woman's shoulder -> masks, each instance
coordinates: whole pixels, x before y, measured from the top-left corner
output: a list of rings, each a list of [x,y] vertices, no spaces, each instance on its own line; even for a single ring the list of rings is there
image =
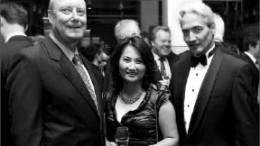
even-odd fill
[[[149,91],[150,100],[154,103],[158,105],[160,105],[164,102],[168,100],[169,100],[169,98],[171,95],[169,91],[164,90],[160,90],[159,86],[155,85],[156,84],[151,84],[148,93]]]

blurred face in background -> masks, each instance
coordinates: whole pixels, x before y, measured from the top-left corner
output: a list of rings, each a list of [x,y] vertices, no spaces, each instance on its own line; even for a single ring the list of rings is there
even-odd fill
[[[206,19],[201,16],[194,13],[186,13],[182,19],[181,26],[183,34],[184,40],[187,44],[189,47],[191,51],[195,56],[199,56],[203,54],[213,46],[213,42],[215,30],[215,27],[213,26],[209,26],[207,19]]]
[[[162,56],[166,56],[170,54],[171,52],[171,36],[170,32],[168,32],[163,30],[159,30],[156,32],[155,39],[151,42],[153,47],[153,52],[159,56],[161,57]]]
[[[52,25],[54,34],[61,42],[74,43],[72,42],[78,41],[83,37],[86,27],[87,18],[86,9],[86,5],[84,0],[61,0],[63,1],[57,0],[52,0],[52,2],[53,6],[51,10],[49,10],[49,15],[50,21]]]

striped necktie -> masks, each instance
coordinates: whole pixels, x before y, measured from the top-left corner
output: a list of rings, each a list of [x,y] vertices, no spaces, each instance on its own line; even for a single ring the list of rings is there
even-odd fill
[[[95,104],[97,109],[98,109],[98,107],[97,98],[94,90],[92,86],[91,85],[92,83],[89,75],[87,71],[84,70],[84,66],[78,54],[74,54],[74,56],[72,60],[73,63],[75,68],[76,68],[77,71],[80,75],[88,90]]]

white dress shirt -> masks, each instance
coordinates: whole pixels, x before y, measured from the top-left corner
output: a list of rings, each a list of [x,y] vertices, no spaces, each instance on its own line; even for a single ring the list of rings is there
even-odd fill
[[[214,55],[213,55],[208,58],[208,55],[210,51],[214,49],[215,45],[213,45],[213,47],[209,49],[206,53],[207,61],[207,65],[203,66],[200,62],[196,67],[191,67],[189,73],[186,85],[185,93],[184,106],[184,115],[186,131],[188,132],[189,126],[190,126],[190,122],[194,108],[203,80],[207,72],[210,65],[212,59]]]

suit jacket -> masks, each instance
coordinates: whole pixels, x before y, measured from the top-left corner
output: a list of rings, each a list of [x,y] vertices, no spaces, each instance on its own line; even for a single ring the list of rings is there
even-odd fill
[[[91,65],[80,53],[80,55],[93,83],[97,97],[99,108],[97,109],[83,81],[71,62],[53,41],[48,36],[41,44],[22,50],[16,57],[11,74],[12,83],[10,89],[10,94],[12,109],[12,132],[13,140],[16,146],[97,146],[104,145],[103,124],[103,112],[101,100],[101,88],[96,78],[93,74]]]
[[[176,55],[176,54],[172,52],[166,57],[169,63],[170,68],[171,72],[173,72],[173,68],[172,68],[174,63],[178,60],[178,55]],[[158,65],[157,68],[157,72],[155,76],[156,76],[156,81],[162,80],[161,71],[160,72]]]
[[[187,51],[179,56],[180,59],[174,64],[173,71],[173,76],[171,81],[172,87],[171,92],[173,96],[170,100],[173,102],[176,112],[176,118],[180,139],[180,146],[259,146],[259,132],[258,134],[259,126],[258,116],[259,114],[257,100],[255,96],[257,91],[257,87],[252,85],[253,79],[254,80],[250,74],[249,64],[233,56],[222,52],[220,48],[217,46],[216,51],[201,86],[191,119],[188,132],[186,132],[184,118],[184,107],[185,89],[190,68],[191,60],[191,52]]]
[[[252,60],[247,54],[243,53],[241,55],[243,60],[244,60],[252,66],[251,69],[253,77],[254,75],[255,80],[259,81],[259,71],[255,64]]]
[[[9,105],[9,95],[8,82],[10,71],[11,65],[14,60],[14,58],[15,54],[19,52],[22,48],[25,48],[33,45],[31,41],[30,41],[28,37],[18,35],[16,36],[11,37],[7,43],[1,45],[0,52],[0,56],[1,64],[0,68],[1,72],[1,89],[0,87],[1,93],[1,126],[1,134],[1,140],[2,146],[11,146],[13,145],[10,134],[11,122],[9,118],[9,112],[11,111],[8,111]]]

